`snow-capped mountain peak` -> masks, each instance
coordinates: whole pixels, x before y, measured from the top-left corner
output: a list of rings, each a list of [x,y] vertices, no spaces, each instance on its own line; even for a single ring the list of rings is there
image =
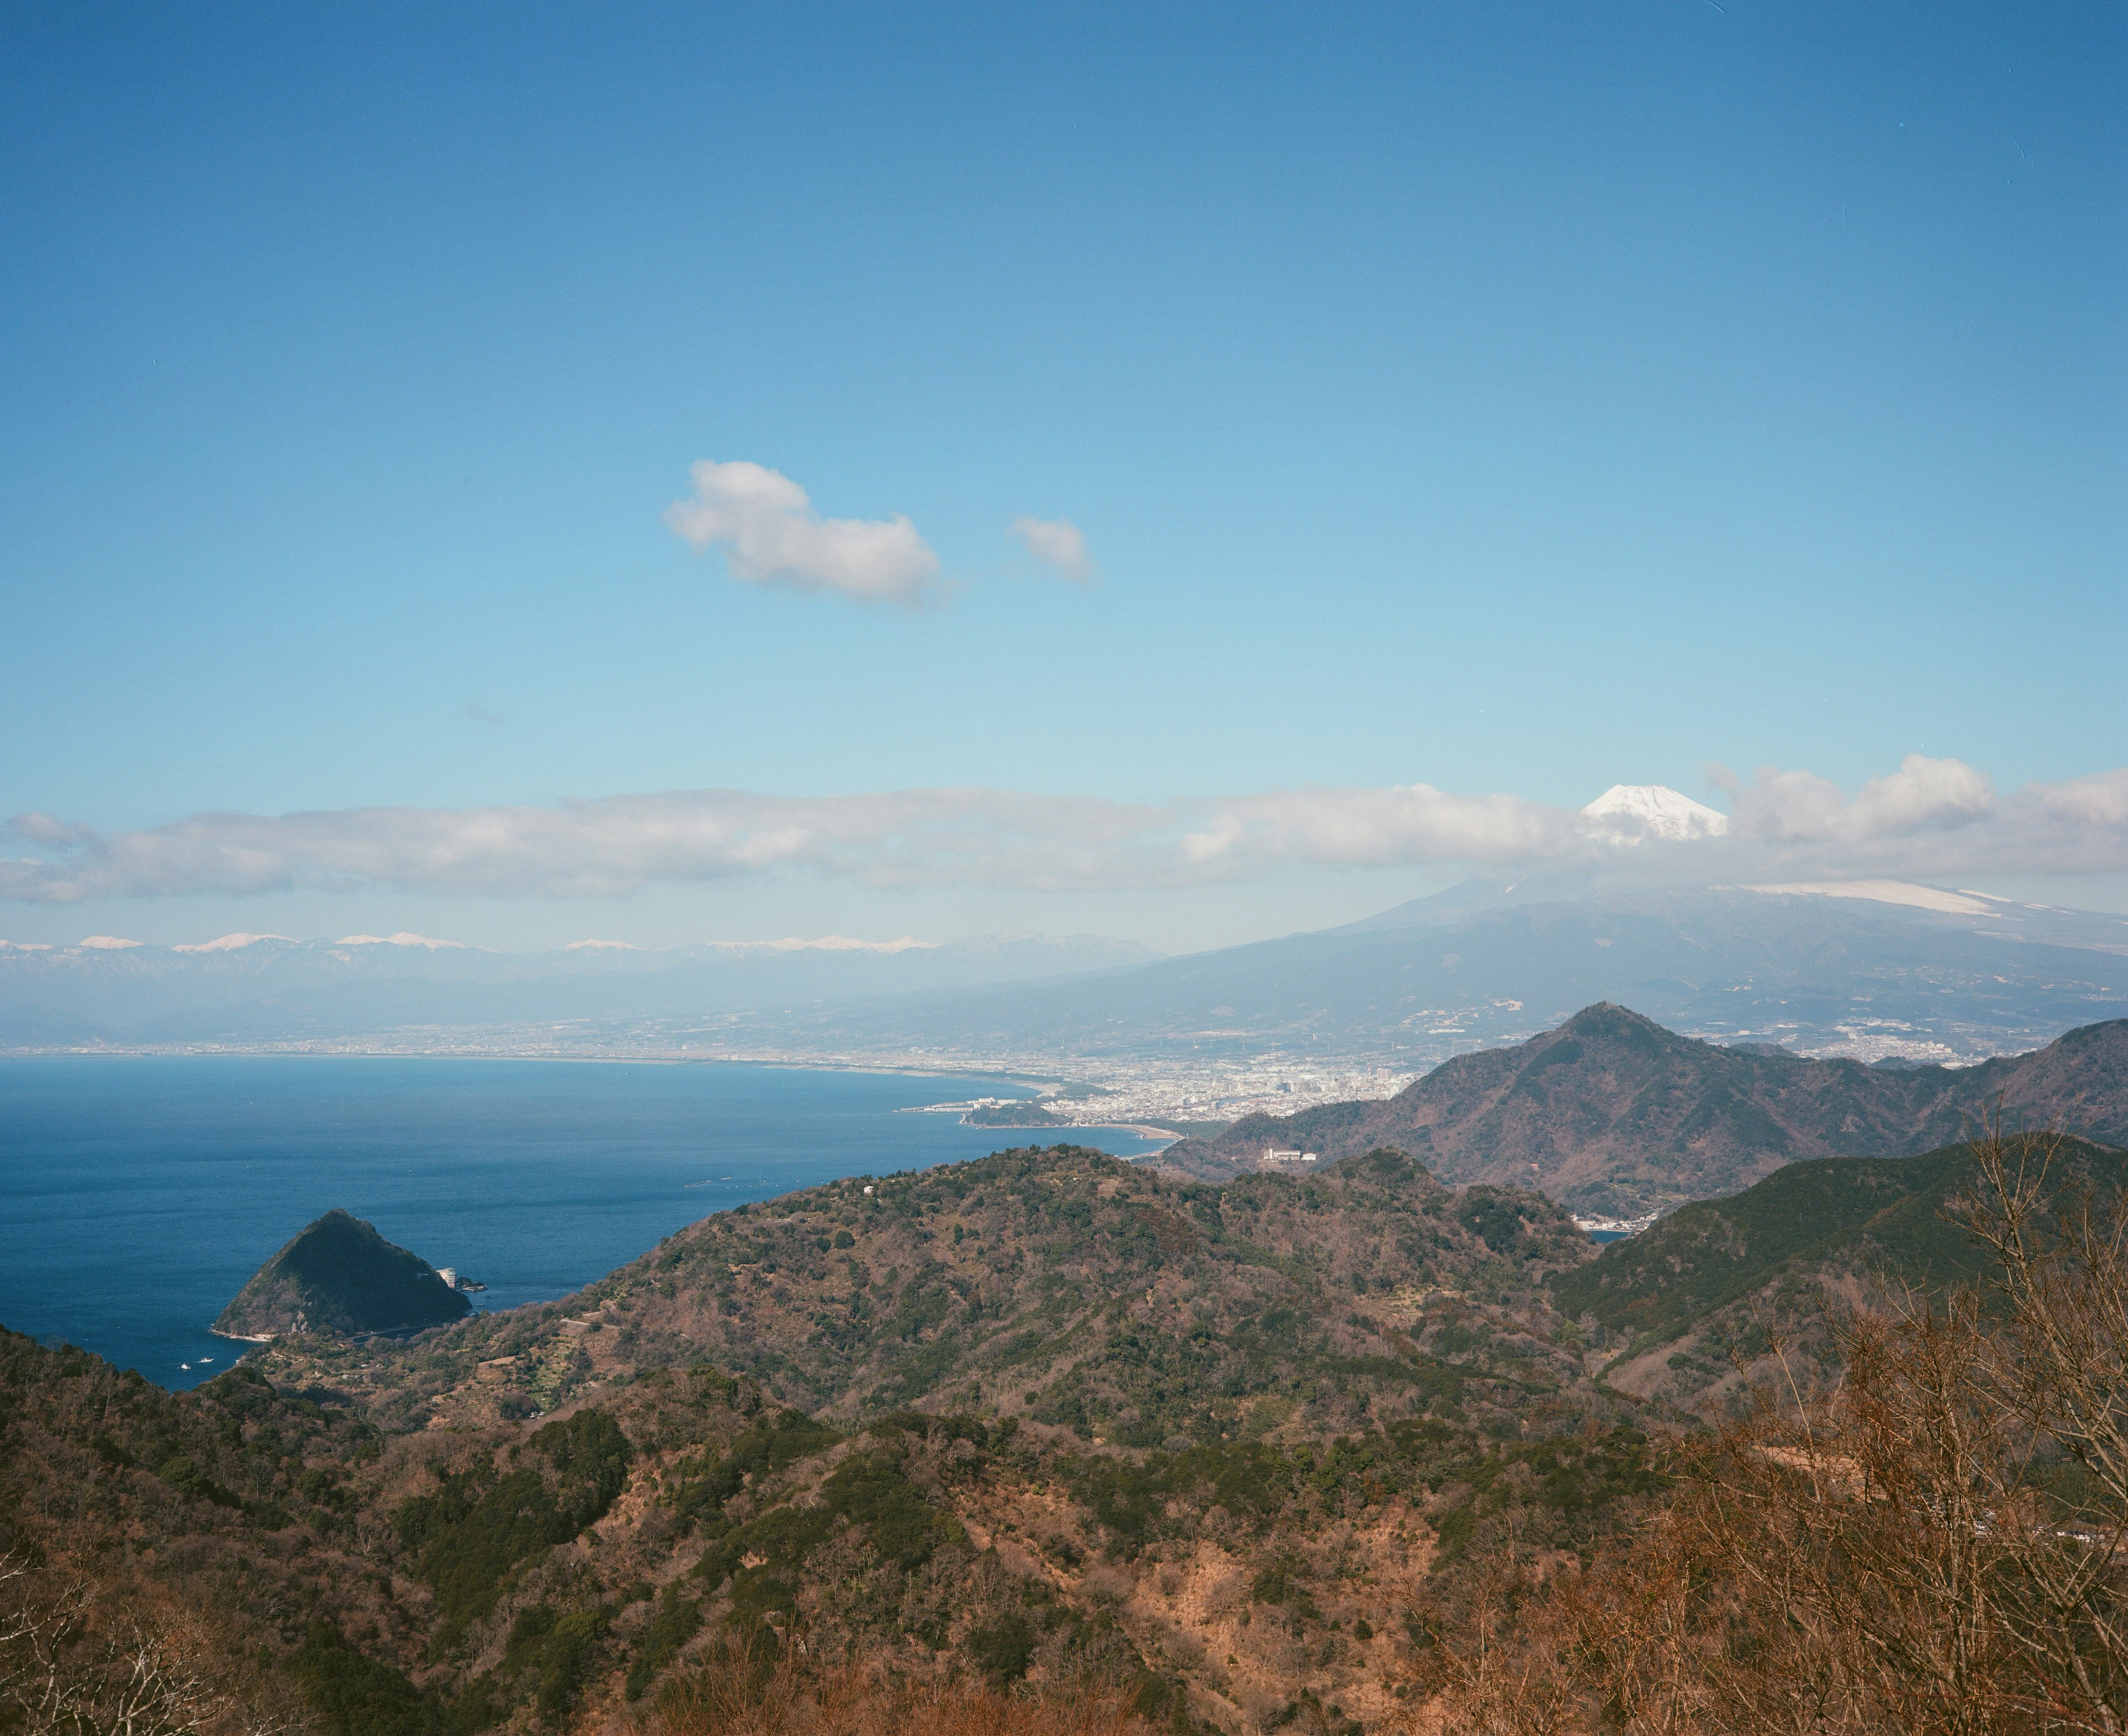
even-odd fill
[[[891,955],[912,951],[938,951],[941,943],[924,942],[909,936],[883,942],[873,942],[831,934],[812,939],[795,937],[768,941],[734,942],[710,942],[703,944],[712,950],[737,954],[769,953],[777,954],[811,951],[866,953]]]
[[[178,943],[170,949],[175,952],[200,954],[239,951],[259,943],[269,942],[290,942],[290,937],[235,932],[202,943]]]
[[[1666,786],[1616,785],[1581,810],[1599,835],[1618,842],[1638,842],[1646,840],[1684,841],[1725,834],[1728,828],[1727,817]]]

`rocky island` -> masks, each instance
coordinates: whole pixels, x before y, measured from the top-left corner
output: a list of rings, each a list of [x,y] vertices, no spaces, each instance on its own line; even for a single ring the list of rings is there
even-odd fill
[[[219,1335],[262,1343],[292,1333],[325,1333],[345,1338],[402,1334],[456,1321],[472,1311],[470,1301],[420,1256],[386,1240],[372,1225],[337,1207],[310,1224],[263,1265],[216,1321],[211,1330]]]

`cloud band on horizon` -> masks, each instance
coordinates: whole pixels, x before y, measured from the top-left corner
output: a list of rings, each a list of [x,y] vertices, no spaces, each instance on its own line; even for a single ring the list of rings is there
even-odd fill
[[[1422,784],[1381,789],[1309,787],[1229,798],[1139,804],[967,787],[798,798],[723,790],[616,795],[539,807],[373,808],[264,816],[206,812],[163,826],[112,835],[39,813],[17,816],[9,829],[35,853],[0,859],[0,900],[39,904],[313,889],[393,891],[498,897],[618,896],[657,885],[709,882],[778,872],[811,873],[879,887],[977,884],[1057,891],[1185,887],[1255,880],[1291,866],[1516,866],[1584,859],[1724,880],[1961,873],[2128,872],[2128,768],[1997,794],[1986,776],[1960,761],[1912,757],[1851,798],[1813,774],[1765,769],[1747,783],[1722,772],[1734,803],[1727,833],[1683,840],[1636,837],[1617,822],[1509,794],[1460,795]]]

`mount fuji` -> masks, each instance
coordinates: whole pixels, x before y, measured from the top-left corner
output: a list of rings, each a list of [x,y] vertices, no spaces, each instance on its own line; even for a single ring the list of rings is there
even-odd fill
[[[1592,830],[1614,842],[1636,843],[1646,841],[1680,842],[1726,834],[1728,828],[1727,817],[1665,785],[1615,785],[1579,811],[1593,823]]]

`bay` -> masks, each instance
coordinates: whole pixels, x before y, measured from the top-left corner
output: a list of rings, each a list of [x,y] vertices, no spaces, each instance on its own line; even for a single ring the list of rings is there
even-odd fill
[[[370,1221],[389,1240],[487,1285],[475,1302],[491,1310],[558,1298],[636,1257],[677,1228],[720,1210],[838,1178],[929,1167],[1054,1136],[965,1127],[953,1116],[900,1112],[931,1102],[1033,1094],[994,1079],[710,1064],[667,1065],[394,1057],[191,1055],[0,1057],[0,1324],[41,1340],[72,1342],[171,1388],[193,1385],[229,1366],[243,1347],[210,1335],[207,1326],[254,1271],[303,1226],[335,1206]],[[1127,1157],[1158,1148],[1128,1130],[1088,1128],[1068,1136]]]

